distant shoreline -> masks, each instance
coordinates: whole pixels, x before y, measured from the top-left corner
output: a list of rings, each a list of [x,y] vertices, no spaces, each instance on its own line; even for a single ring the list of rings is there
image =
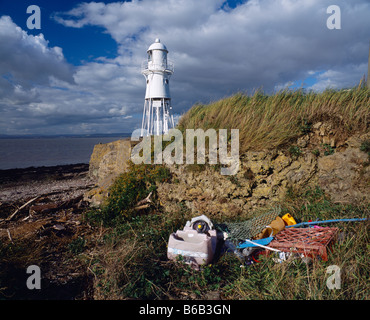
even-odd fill
[[[81,163],[88,164],[95,145],[108,143],[119,140],[130,139],[130,137],[118,136],[114,135],[112,136],[104,136],[96,137],[91,136],[79,137],[75,136],[71,137],[64,136],[54,137],[42,137],[38,138],[34,136],[25,138],[23,137],[4,138],[0,139],[0,170],[19,169],[26,169],[32,167],[54,166],[63,165],[76,164]]]
[[[45,165],[35,166],[19,167],[4,169],[0,169],[0,188],[2,184],[2,177],[14,174],[17,175],[17,174],[35,171],[43,171],[48,172],[46,171],[52,172],[50,171],[56,170],[54,171],[64,170],[68,171],[69,168],[73,168],[77,166],[87,166],[87,171],[88,169],[89,163],[87,162],[81,162],[77,163],[70,163],[66,164],[50,165],[51,166]]]
[[[124,138],[131,137],[131,133],[116,133],[112,134],[71,134],[49,135],[33,135],[35,134],[29,135],[0,135],[0,139],[47,139],[68,138],[105,138],[116,137],[120,137]]]

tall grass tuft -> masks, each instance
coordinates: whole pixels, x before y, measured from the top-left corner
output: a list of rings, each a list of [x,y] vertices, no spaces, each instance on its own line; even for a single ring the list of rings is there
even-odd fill
[[[329,120],[349,134],[369,130],[370,90],[360,86],[348,90],[326,90],[322,93],[308,92],[301,90],[284,90],[271,95],[266,95],[261,91],[257,91],[251,96],[240,93],[207,105],[195,105],[181,117],[177,128],[181,130],[201,128],[205,130],[209,128],[239,129],[240,151],[244,152],[252,149],[256,150],[273,148],[283,145],[307,132],[310,123]]]

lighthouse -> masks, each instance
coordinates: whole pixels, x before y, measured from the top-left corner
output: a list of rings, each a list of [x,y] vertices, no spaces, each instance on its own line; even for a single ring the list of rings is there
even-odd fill
[[[151,44],[147,51],[147,59],[142,63],[141,72],[144,76],[146,81],[146,86],[145,99],[142,122],[141,136],[160,135],[168,133],[170,124],[173,129],[174,125],[173,116],[174,115],[170,114],[171,106],[171,100],[169,86],[169,80],[174,71],[174,67],[172,63],[167,60],[168,51],[165,45],[160,42],[160,39],[157,38],[153,44]]]

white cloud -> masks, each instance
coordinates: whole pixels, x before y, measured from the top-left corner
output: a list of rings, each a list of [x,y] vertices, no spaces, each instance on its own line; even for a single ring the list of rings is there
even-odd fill
[[[71,67],[65,60],[61,48],[57,47],[49,47],[42,33],[35,36],[29,35],[14,23],[9,16],[2,16],[0,19],[0,75],[6,74],[11,75],[12,80],[24,86],[30,86],[30,82],[41,84],[47,84],[50,76],[69,82],[73,82],[72,75],[73,71]]]
[[[66,26],[81,27],[88,25],[97,25],[102,27],[120,44],[118,61],[123,65],[140,63],[140,57],[144,58],[146,49],[158,35],[169,49],[171,58],[175,61],[176,71],[174,78],[178,87],[173,86],[174,97],[179,93],[178,99],[185,97],[179,92],[192,81],[192,91],[200,87],[206,96],[216,97],[223,86],[223,94],[240,89],[251,89],[262,86],[267,90],[273,89],[276,84],[297,80],[310,69],[329,69],[348,63],[361,64],[366,58],[364,54],[367,44],[363,41],[368,38],[370,4],[364,0],[347,1],[341,0],[335,2],[342,8],[342,30],[327,30],[326,21],[329,16],[325,11],[332,1],[312,0],[253,0],[226,11],[219,9],[224,1],[165,1],[161,0],[149,1],[144,0],[120,3],[84,3],[64,14],[56,14],[55,18]]]
[[[317,82],[308,88],[315,91],[322,91],[328,88],[334,89],[349,88],[353,87],[354,84],[352,79],[357,79],[356,84],[359,84],[361,79],[366,75],[366,70],[368,64],[364,63],[359,65],[347,65],[341,68],[338,68],[334,70],[331,69],[319,74],[317,77]]]
[[[8,36],[8,43],[0,49],[0,68],[3,76],[0,80],[0,104],[6,117],[13,115],[14,110],[21,110],[30,120],[33,129],[48,125],[59,130],[98,132],[131,131],[141,123],[141,114],[144,102],[145,84],[144,78],[140,73],[140,64],[146,57],[146,50],[157,36],[169,49],[169,57],[175,64],[175,71],[170,84],[174,113],[181,114],[196,102],[206,103],[239,91],[251,92],[255,89],[262,88],[268,91],[285,87],[311,77],[317,77],[317,82],[309,88],[322,91],[327,85],[337,88],[355,86],[367,70],[366,66],[369,42],[368,33],[370,26],[370,3],[366,0],[336,0],[336,5],[340,6],[342,14],[342,30],[329,30],[326,26],[327,14],[326,9],[333,2],[328,0],[250,0],[233,8],[221,9],[224,0],[135,0],[130,2],[104,3],[81,3],[67,12],[53,14],[54,20],[67,27],[82,28],[89,26],[99,26],[118,43],[117,57],[110,59],[103,57],[74,68],[73,73],[65,61],[61,47],[50,48],[43,36],[29,36],[7,18],[0,18],[7,32],[0,31],[1,40]],[[17,112],[14,130],[19,130],[26,122]],[[23,60],[19,62],[13,52],[19,52]],[[5,57],[9,63],[1,63],[1,57]],[[14,78],[19,87],[16,91],[13,84]],[[31,80],[36,81],[37,85],[30,86]],[[44,70],[39,75],[35,70]],[[35,60],[36,64],[29,62]]]
[[[176,30],[193,30],[202,25],[215,11],[225,0],[170,0],[164,1],[160,0],[142,1],[135,0],[131,2],[119,2],[106,4],[93,2],[87,3],[82,3],[68,12],[64,13],[56,13],[54,16],[55,20],[66,26],[80,28],[89,25],[98,25],[106,28],[108,33],[119,43],[124,43],[129,40],[127,37],[135,36],[145,30],[152,29],[163,32],[168,32],[169,29]]]

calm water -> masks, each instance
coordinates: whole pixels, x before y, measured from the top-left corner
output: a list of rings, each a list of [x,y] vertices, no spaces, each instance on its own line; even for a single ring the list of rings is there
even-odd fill
[[[0,169],[24,168],[31,167],[62,165],[69,164],[84,163],[88,163],[95,144],[102,143],[106,143],[118,140],[124,138],[124,136],[119,136],[115,137],[78,137],[44,138],[24,139],[20,138],[14,139],[0,139]]]

